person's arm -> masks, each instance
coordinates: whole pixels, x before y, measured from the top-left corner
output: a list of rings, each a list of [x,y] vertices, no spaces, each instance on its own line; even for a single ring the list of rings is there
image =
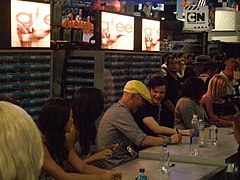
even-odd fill
[[[209,117],[212,121],[217,122],[222,125],[225,126],[232,126],[232,121],[228,118],[225,119],[217,116],[217,115],[213,113],[213,103],[211,100],[210,102],[206,102],[206,110]]]
[[[156,146],[161,145],[165,143],[170,144],[176,144],[181,142],[182,138],[183,137],[179,134],[175,134],[170,137],[161,137],[147,136],[145,137],[141,144],[142,147],[149,146]]]
[[[236,110],[237,108],[237,113],[234,115],[233,115],[231,119],[233,120],[233,131],[236,142],[240,145],[240,111],[237,107]]]
[[[75,126],[74,125],[71,129],[71,131],[65,134],[65,147],[67,148],[68,152],[67,162],[78,172],[81,173],[87,173],[87,174],[91,173],[96,174],[100,174],[106,172],[105,170],[89,165],[85,164],[78,156],[73,148],[74,144],[76,140],[77,134],[77,130]]]
[[[153,117],[145,117],[143,120],[144,124],[155,133],[158,134],[173,135],[178,133],[176,130],[176,129],[169,128],[164,126],[159,126],[157,122],[155,121]],[[185,135],[190,135],[190,130],[179,130],[179,132],[180,134]]]
[[[106,170],[98,168],[94,166],[88,165],[86,164],[79,158],[74,149],[72,149],[71,151],[70,149],[67,160],[70,164],[76,171],[80,173],[93,174],[101,174],[105,172],[106,172]]]
[[[240,122],[238,121],[233,121],[233,131],[236,142],[240,145]]]
[[[115,179],[117,180],[122,178],[122,173],[119,171],[118,170],[114,171],[109,171],[106,173],[99,175],[98,174],[94,175],[95,174],[90,175],[86,174],[68,173],[63,170],[52,158],[46,146],[44,144],[44,162],[42,168],[43,171],[49,175],[53,177],[57,180],[69,180],[69,179],[73,180],[86,179],[91,180],[100,179],[104,180],[109,179]]]
[[[112,154],[117,146],[117,144],[113,144],[100,151],[96,152],[90,156],[83,160],[84,163],[89,164],[95,161],[99,160],[106,159],[112,156]]]
[[[82,161],[87,164],[89,164],[95,161],[108,158],[111,156],[113,150],[111,149],[116,145],[114,144],[107,148],[92,155],[83,160]],[[75,125],[73,124],[71,131],[65,134],[65,145],[69,152],[73,149],[74,143],[75,143],[78,136],[78,131]]]

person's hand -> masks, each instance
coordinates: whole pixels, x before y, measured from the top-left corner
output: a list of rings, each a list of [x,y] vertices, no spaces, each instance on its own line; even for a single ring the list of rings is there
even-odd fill
[[[106,159],[112,157],[113,151],[114,150],[110,149],[106,148],[107,149],[104,149],[92,155],[92,157],[96,160]]]
[[[118,149],[119,148],[119,144],[118,143],[116,144],[112,144],[106,147],[106,148],[111,149],[113,150],[111,151],[114,151]]]
[[[29,45],[44,38],[50,33],[50,29],[46,30],[43,30],[37,29],[33,27],[28,27],[24,25],[20,24],[18,24],[17,27],[17,34],[20,42],[22,46],[27,45],[26,43],[30,44]]]
[[[119,170],[110,170],[112,171],[108,171],[100,176],[103,177],[100,179],[109,180],[121,180],[122,178],[122,172]]]
[[[120,37],[125,36],[121,34],[112,35],[108,32],[104,33],[103,31],[102,33],[102,47],[105,48],[111,48],[113,44],[117,42]]]
[[[145,37],[145,42],[146,50],[150,50],[148,51],[154,50],[155,46],[160,42],[160,39],[154,39],[150,37],[147,35]]]
[[[77,132],[75,131],[77,131],[75,126],[74,124],[71,128],[70,132],[66,132],[65,135],[65,142],[64,144],[68,151],[72,150],[74,146],[74,144],[76,141],[77,136],[76,138]]]
[[[17,24],[16,27],[17,36],[18,36],[21,46],[22,47],[34,47],[38,46],[39,41],[43,39],[50,34],[50,15],[42,16],[44,13],[39,10],[39,11],[36,12],[36,14],[32,14],[30,17],[27,13],[23,12],[16,15]],[[34,22],[32,17],[33,16],[35,17]]]
[[[95,153],[95,154],[92,155],[92,157],[96,160],[106,159],[112,157],[112,156],[115,150],[116,151],[118,148],[119,144],[112,144],[106,147],[100,151]]]
[[[240,109],[239,111],[238,107],[236,107],[236,112],[237,110],[236,114],[235,114],[230,118],[234,121],[240,121]]]
[[[171,143],[176,144],[181,143],[182,139],[182,135],[180,134],[175,134],[170,137],[171,141]]]

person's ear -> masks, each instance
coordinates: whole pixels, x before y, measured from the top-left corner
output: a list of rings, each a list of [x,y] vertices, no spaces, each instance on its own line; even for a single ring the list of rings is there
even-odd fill
[[[135,102],[137,100],[138,96],[138,94],[132,94],[132,100]]]

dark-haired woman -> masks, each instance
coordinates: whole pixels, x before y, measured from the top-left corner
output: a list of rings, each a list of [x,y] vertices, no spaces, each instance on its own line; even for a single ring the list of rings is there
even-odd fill
[[[198,119],[203,119],[201,120],[206,121],[206,116],[207,118],[205,111],[201,105],[200,106],[200,101],[204,93],[205,88],[204,81],[201,79],[197,77],[189,77],[183,84],[180,89],[178,93],[178,100],[177,104],[175,108],[175,128],[182,129],[189,129],[191,125],[191,121],[193,117],[193,115],[197,115]]]
[[[75,91],[72,99],[73,111],[74,122],[72,130],[70,136],[72,136],[72,139],[75,139],[74,148],[78,155],[82,158],[85,163],[89,164],[91,163],[97,165],[97,161],[103,159],[109,158],[112,155],[114,147],[117,145],[112,145],[98,152],[95,152],[95,141],[97,129],[96,128],[97,121],[104,109],[104,104],[103,95],[101,90],[93,87],[84,87]]]
[[[70,180],[79,179],[121,179],[121,175],[119,171],[107,172],[102,169],[97,168],[93,166],[87,165],[79,158],[73,149],[69,144],[71,144],[70,140],[65,136],[66,133],[70,133],[72,126],[73,121],[72,116],[72,112],[70,104],[61,98],[52,98],[45,103],[39,115],[39,120],[38,118],[37,124],[39,128],[42,133],[44,145],[44,161],[41,175],[39,179],[72,179]],[[75,173],[69,173],[73,171]],[[93,175],[97,173],[99,175]],[[84,173],[86,174],[79,174]]]

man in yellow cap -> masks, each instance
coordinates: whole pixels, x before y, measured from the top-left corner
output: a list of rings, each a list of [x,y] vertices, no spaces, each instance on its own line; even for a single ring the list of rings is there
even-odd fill
[[[151,102],[151,98],[147,87],[141,82],[136,80],[132,80],[127,82],[123,90],[123,94],[120,100],[109,108],[104,114],[100,121],[97,133],[96,143],[99,150],[113,144],[117,144],[119,146],[114,150],[113,154],[110,154],[109,158],[104,160],[100,161],[98,165],[103,168],[111,168],[122,163],[130,160],[136,157],[136,153],[132,147],[134,145],[140,147],[145,147],[157,145],[161,145],[164,143],[177,143],[181,142],[181,135],[177,134],[174,135],[169,138],[163,137],[159,137],[147,136],[138,126],[134,120],[132,114],[147,101]]]

